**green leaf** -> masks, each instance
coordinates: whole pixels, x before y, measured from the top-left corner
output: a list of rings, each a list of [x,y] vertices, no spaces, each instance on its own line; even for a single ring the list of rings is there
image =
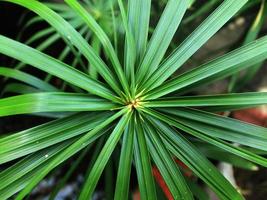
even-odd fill
[[[176,131],[169,126],[165,123],[164,123],[154,118],[151,121],[158,129],[161,133],[161,136],[165,144],[170,151],[188,167],[200,178],[222,199],[232,200],[233,199],[243,199],[242,197],[236,190],[218,170],[200,153],[198,149],[191,144],[182,134]]]
[[[96,143],[94,147],[93,152],[92,152],[90,160],[87,162],[90,164],[88,164],[86,172],[84,178],[85,176],[85,180],[87,180],[87,179],[90,174],[92,168],[98,157],[98,156],[100,153],[103,147],[103,145],[106,140],[111,132],[111,128],[110,127],[109,133],[106,135],[102,135],[104,136],[100,137],[98,141],[96,141]],[[85,186],[83,183],[83,188],[79,191],[82,191]],[[112,127],[114,126],[113,124]]]
[[[54,34],[56,30],[52,27],[48,27],[48,28],[43,29],[39,31],[32,35],[29,39],[24,42],[25,44],[29,45],[39,40],[40,39],[41,39],[46,36],[48,36],[53,33],[54,36],[55,34]],[[57,35],[57,39],[61,36],[58,34],[56,34]]]
[[[87,154],[90,149],[91,149],[92,145],[90,144],[83,150],[76,160],[71,163],[71,167],[69,168],[67,172],[57,183],[56,187],[54,188],[49,196],[49,200],[54,200],[59,191],[67,184],[67,182],[71,177],[75,171],[75,170],[79,169],[81,163]]]
[[[237,120],[221,116],[198,110],[186,108],[180,108],[178,109],[165,109],[161,111],[170,115],[174,115],[179,121],[192,128],[205,133],[212,137],[220,138],[221,139],[238,143],[244,145],[259,149],[266,150],[267,148],[267,129],[265,128],[250,124]]]
[[[245,14],[244,13],[244,12],[258,5],[263,1],[261,0],[256,0],[252,1],[247,1],[249,2],[245,4],[236,14],[237,15]]]
[[[29,154],[48,147],[68,139],[73,138],[86,132],[91,130],[97,126],[109,117],[110,117],[112,113],[98,113],[92,112],[90,113],[82,113],[71,115],[67,117],[49,122],[45,124],[34,127],[8,136],[4,137],[0,139],[0,162],[1,164]],[[13,144],[16,143],[16,145]]]
[[[96,37],[92,36],[92,46],[96,51],[96,53],[97,51],[100,56],[101,53],[101,44],[99,40],[96,36],[94,36]],[[91,67],[90,68],[90,64],[89,62],[87,69],[88,67],[88,69],[90,76],[97,80],[98,78],[98,74],[96,69]]]
[[[136,52],[136,48],[134,38],[132,32],[130,32],[129,25],[129,23],[127,23],[127,17],[123,2],[121,1],[123,0],[118,0],[118,3],[122,20],[123,26],[125,30],[125,36],[124,61],[124,70],[126,77],[129,81],[131,87],[130,90],[131,91],[127,97],[128,101],[132,99],[135,95],[134,93],[135,83],[135,70]]]
[[[78,111],[91,111],[112,110],[118,108],[118,105],[104,99],[94,96],[86,94],[69,93],[57,92],[48,92],[44,93],[40,93],[28,94],[16,96],[0,99],[0,117],[3,116],[31,113],[42,112],[62,112],[67,111],[65,112]]]
[[[150,153],[153,159],[169,189],[172,194],[174,200],[175,199],[193,199],[192,193],[191,192],[188,187],[186,182],[177,165],[174,161],[171,155],[166,148],[165,145],[157,132],[151,124],[149,124],[146,120],[146,127],[145,127],[147,135],[147,141]]]
[[[36,13],[45,20],[53,27],[58,31],[65,40],[65,41],[74,46],[86,57],[91,64],[91,67],[95,67],[101,75],[114,90],[119,96],[121,93],[119,86],[112,72],[103,61],[97,54],[83,37],[66,21],[62,17],[42,3],[38,1],[34,0],[25,1],[23,0],[4,0],[13,3],[18,4],[27,8],[31,10]]]
[[[4,200],[8,199],[18,192],[25,188],[27,184],[28,184],[33,180],[36,175],[43,171],[49,162],[47,162],[40,165],[35,169],[36,170],[31,171],[12,183],[12,184],[5,188],[0,191],[1,193],[1,198]]]
[[[267,93],[263,92],[252,92],[248,93],[242,93],[238,94],[238,93],[223,94],[215,95],[193,96],[172,97],[168,98],[164,98],[156,100],[145,102],[144,103],[145,106],[150,107],[189,107],[194,106],[192,107],[217,106],[255,106],[265,104],[267,104]]]
[[[41,91],[37,89],[28,85],[20,83],[10,83],[6,85],[5,86],[2,90],[1,92],[1,96],[5,94],[11,92],[9,93],[25,94],[40,92]]]
[[[108,200],[114,200],[114,184],[109,184],[113,182],[114,178],[114,172],[113,174],[114,170],[113,161],[112,159],[109,159],[105,167],[104,172],[104,183],[105,181],[104,185],[105,199]]]
[[[16,198],[16,200],[21,200],[33,189],[35,185],[39,182],[53,169],[61,163],[75,154],[88,145],[94,141],[103,134],[106,133],[102,130],[105,128],[111,123],[122,115],[127,111],[127,109],[123,109],[107,119],[92,130],[84,135],[80,138],[74,143],[69,146],[49,163],[46,167],[45,169],[44,169],[32,179],[30,183],[28,183],[26,187],[20,192]],[[103,132],[100,133],[100,131],[103,131]]]
[[[196,131],[193,129],[188,128],[184,126],[182,127],[180,126],[181,129],[199,138],[208,142],[209,143],[225,150],[236,155],[246,159],[250,161],[260,165],[264,167],[267,167],[267,159],[263,157],[246,150],[240,147],[236,147],[233,145],[223,141],[224,140],[216,139],[211,137],[207,134],[204,133],[206,132],[200,132]]]
[[[194,180],[190,180],[190,178],[186,178],[187,182],[188,185],[192,192],[196,198],[196,199],[201,200],[208,200],[210,199],[208,194],[205,190],[205,188],[201,187],[201,186],[198,182]]]
[[[134,144],[134,155],[137,174],[138,182],[141,198],[143,200],[155,200],[157,199],[155,186],[154,179],[152,173],[152,169],[150,159],[150,157],[147,145],[145,138],[143,127],[141,125],[141,121],[140,117],[137,117],[135,123],[136,127],[135,131]]]
[[[84,72],[87,72],[87,69],[85,65],[84,60],[81,59],[81,52],[79,52],[72,46],[74,45],[68,45],[68,41],[64,40],[67,44],[67,45],[63,51],[62,51],[58,57],[58,61],[59,60],[63,61],[69,53],[71,50],[74,55],[74,58],[72,63],[71,66],[76,67],[77,64],[79,63]],[[44,51],[45,50],[59,39],[60,39],[60,35],[58,32],[54,32],[56,33],[52,35],[45,40],[43,41],[37,46],[34,48],[40,51]],[[74,21],[69,21],[74,28],[79,28],[79,32],[81,35],[85,35],[85,40],[87,41],[89,40],[88,35],[89,35],[90,37],[91,33],[86,26],[85,27],[79,20],[78,23],[75,22],[76,18]],[[83,25],[82,27],[79,26]],[[21,69],[21,66],[17,66],[20,67]],[[86,32],[86,36],[85,34]]]
[[[150,18],[151,0],[130,0],[128,3],[128,22],[130,31],[132,34],[135,42],[136,52],[137,61],[140,62],[143,57],[146,50],[148,37],[149,24]]]
[[[206,83],[219,79],[223,78],[228,75],[234,73],[261,61],[267,57],[267,37],[262,37],[262,38],[229,53],[211,61],[185,73],[175,78],[168,81],[162,85],[156,88],[147,94],[147,99],[154,99],[170,93],[176,91],[180,92],[187,90],[200,85]]]
[[[65,0],[66,3],[73,8],[73,9],[85,22],[89,27],[96,35],[101,42],[103,46],[105,51],[109,57],[113,65],[113,67],[123,87],[125,92],[128,92],[129,88],[128,89],[128,84],[125,76],[122,70],[122,68],[118,58],[114,49],[107,35],[106,34],[96,21],[90,14],[90,13],[86,11],[84,7],[83,7],[75,0]]]
[[[238,105],[236,106],[216,106],[206,107],[202,109],[205,111],[206,111],[214,113],[224,112],[236,110],[240,110],[249,108],[258,107],[257,105]]]
[[[106,88],[103,84],[92,79],[87,75],[79,71],[74,69],[66,64],[34,49],[18,42],[0,35],[0,52],[7,55],[29,64],[37,68],[47,72],[75,85],[92,93],[97,95],[117,102],[118,100],[110,90]]]
[[[4,170],[0,173],[0,181],[1,179],[0,191],[7,187],[8,187],[14,182],[25,175],[26,174],[34,170],[39,166],[46,162],[48,158],[52,157],[65,148],[74,141],[72,140],[68,140],[70,141],[67,141],[43,150],[30,155],[8,168]]]
[[[137,83],[140,83],[144,78],[146,79],[156,70],[164,55],[176,31],[189,4],[188,0],[179,1],[175,0],[169,0],[157,26],[149,42],[148,47],[143,60],[137,72]]]
[[[262,1],[261,4],[260,8],[257,15],[248,31],[243,43],[244,44],[246,44],[256,39],[258,36],[261,30],[265,20],[267,19],[267,5],[266,1]],[[246,69],[245,75],[239,78],[240,75],[238,73],[233,76],[229,84],[228,90],[231,91],[235,91],[239,90],[249,82],[254,77],[261,66],[262,66],[263,62],[262,62],[250,67],[247,71]]]
[[[115,51],[118,55],[118,34],[117,32],[118,28],[118,24],[119,20],[116,20],[119,18],[116,18],[115,13],[115,6],[113,2],[114,1],[109,1],[110,6],[109,4],[109,6],[111,11],[112,20],[113,36],[113,41],[114,45],[113,45],[115,49]]]
[[[146,79],[148,80],[142,88],[143,89],[148,89],[146,88],[152,89],[160,85],[167,79],[180,67],[204,44],[236,13],[248,0],[225,0],[195,31],[191,34],[188,37],[158,68],[158,70],[150,77]]]
[[[223,162],[226,162],[236,167],[241,168],[248,170],[258,170],[258,166],[253,163],[238,156],[234,154],[232,154],[224,150],[205,142],[199,141],[192,141],[195,146],[207,157],[211,159]]]
[[[261,1],[260,9],[259,10],[256,16],[256,17],[253,22],[252,25],[248,31],[248,32],[243,43],[244,44],[246,44],[256,39],[258,36],[263,24],[265,19],[266,19],[267,12],[266,7],[266,3],[265,1]]]
[[[51,85],[45,82],[40,79],[33,76],[24,72],[14,69],[4,67],[0,67],[0,75],[11,78],[15,79],[28,84],[38,89],[45,91],[50,91],[50,92],[54,91],[58,91],[58,89]]]
[[[61,61],[65,60],[65,59],[69,54],[71,50],[67,45],[62,51],[58,57],[58,60],[62,60]],[[47,82],[51,81],[52,77],[52,75],[48,73],[45,78],[44,80]],[[75,87],[75,86],[70,84],[70,86],[74,87],[80,90],[79,92],[81,92],[83,91],[79,88]],[[18,68],[20,68],[20,67],[18,64]]]
[[[119,140],[132,114],[128,113],[122,117],[109,137],[107,141],[101,151],[91,171],[84,184],[83,190],[82,191],[79,197],[80,200],[86,199],[90,199],[91,198],[95,188],[102,173],[109,159]]]
[[[47,48],[51,46],[55,43],[62,37],[59,36],[61,35],[56,32],[54,34],[50,36],[46,39],[42,41],[39,45],[35,47],[36,50],[43,51],[47,49]],[[70,45],[66,47],[70,48],[68,49],[70,50],[66,53],[64,52],[65,50],[59,55],[58,59],[62,61],[64,58],[65,54],[66,56],[71,50],[74,55],[75,59],[81,66],[81,67],[85,68],[85,64],[84,63],[82,59],[81,61],[81,53],[76,51],[72,45]],[[81,27],[81,28],[79,31],[81,35],[82,35],[88,31],[87,28],[88,27]],[[20,63],[14,68],[17,68],[21,69],[26,64],[22,63]],[[77,27],[78,29],[78,26],[74,23],[72,24],[74,28]],[[37,39],[35,38],[33,38],[34,36],[28,40],[34,39],[30,42],[32,42]],[[25,43],[25,44],[29,45],[30,44],[27,40]],[[69,22],[72,23],[72,21]],[[39,32],[40,33],[43,31]],[[76,65],[71,65],[74,66]],[[52,26],[51,28],[53,28]],[[62,56],[63,58],[61,58]]]
[[[259,136],[254,137],[250,135],[239,133],[241,132],[233,132],[226,129],[224,129],[212,126],[213,125],[202,124],[198,122],[182,119],[179,119],[180,122],[194,129],[204,133],[212,137],[220,138],[225,140],[228,141],[235,142],[243,145],[252,147],[254,148],[266,150],[266,142],[267,144],[266,136],[263,140],[262,137],[257,137]]]
[[[219,3],[220,0],[211,0],[207,2],[202,5],[201,6],[199,9],[195,9],[196,11],[192,13],[192,14],[187,17],[185,17],[182,21],[182,25],[187,24],[193,21],[194,20],[196,20],[196,18],[211,11],[211,10],[214,6],[215,5],[218,3]]]
[[[39,16],[34,16],[26,22],[22,29],[23,33],[25,30],[25,29],[29,28],[31,26],[35,25],[37,23],[42,21],[42,18]]]
[[[135,132],[134,131],[134,117],[132,117],[124,133],[122,145],[118,172],[116,184],[115,196],[114,199],[117,200],[124,199],[128,199],[129,195],[129,186],[130,180],[131,168],[133,156],[133,144]]]
[[[174,126],[200,139],[209,143],[232,153],[248,160],[263,166],[266,167],[267,165],[267,159],[263,157],[257,155],[251,152],[240,147],[235,147],[235,146],[217,138],[224,137],[224,135],[222,135],[218,137],[211,135],[211,132],[203,132],[191,127],[187,124],[184,124],[184,122],[170,115],[167,116],[163,114],[154,112],[156,111],[149,111],[149,113],[158,118],[173,126]],[[241,138],[244,142],[246,140],[242,138]],[[215,132],[214,130],[212,133]],[[216,134],[220,135],[219,133]],[[227,124],[224,125],[227,126]]]
[[[66,5],[61,3],[49,2],[45,2],[44,4],[50,8],[57,11],[58,12],[65,12],[63,11],[67,12],[70,11],[69,7]]]
[[[48,27],[50,28],[47,28],[38,32],[23,43],[29,45],[34,42],[45,36],[50,32],[54,33],[53,34],[47,38],[43,40],[42,41],[42,42],[35,47],[35,49],[43,52],[44,51],[50,46],[58,40],[60,39],[60,36],[53,27]],[[75,56],[77,55],[77,52],[74,51],[74,49],[67,46],[60,54],[58,58],[59,60],[63,61],[67,55],[72,49],[74,53],[76,53]],[[15,67],[15,69],[21,69],[25,67],[26,65],[26,63],[20,62]],[[85,31],[87,31],[86,26],[85,28],[81,28],[80,33],[80,34],[84,34]],[[73,23],[74,28],[75,27],[79,27],[77,25]]]
[[[48,154],[54,152],[52,151],[47,151],[47,154],[43,154],[45,151],[41,152],[37,152],[35,158],[32,159],[37,159],[37,163],[33,163],[30,167],[34,167],[34,169],[30,171],[23,176],[16,180],[6,187],[1,190],[1,198],[3,198],[3,200],[7,199],[21,190],[26,187],[27,183],[28,184],[35,179],[35,176],[42,172],[53,160],[59,153],[58,151],[57,154]],[[61,147],[60,151],[61,151],[65,150],[63,149],[69,146],[68,141],[67,143],[66,141],[64,146],[62,142]],[[25,165],[26,165],[25,167],[22,163],[18,165],[23,168],[23,166],[27,169],[28,167],[26,162]],[[27,162],[31,160],[30,155],[28,160],[27,158]],[[38,162],[41,161],[44,160],[44,162]],[[19,167],[15,165],[14,165],[14,167]],[[90,148],[90,146],[86,147],[89,148]],[[39,157],[42,156],[44,157]]]

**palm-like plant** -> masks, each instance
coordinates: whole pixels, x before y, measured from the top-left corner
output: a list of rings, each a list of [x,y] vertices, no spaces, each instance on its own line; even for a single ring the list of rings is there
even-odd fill
[[[248,124],[211,113],[217,111],[225,111],[255,106],[267,103],[267,93],[243,93],[202,96],[183,96],[196,87],[228,76],[264,60],[267,56],[267,37],[262,38],[187,72],[170,79],[171,75],[179,68],[249,0],[225,0],[173,53],[163,60],[166,51],[190,3],[189,0],[169,0],[151,38],[148,39],[149,23],[151,0],[129,0],[127,12],[122,1],[118,1],[125,31],[125,49],[116,53],[110,40],[101,27],[84,7],[75,0],[64,0],[84,21],[100,41],[108,58],[105,62],[77,31],[59,15],[42,3],[35,0],[5,0],[25,7],[35,12],[57,30],[59,34],[81,53],[103,79],[97,81],[89,75],[74,68],[37,50],[4,36],[0,36],[0,53],[4,54],[44,71],[82,89],[82,93],[72,93],[62,92],[50,84],[24,72],[2,67],[0,73],[23,81],[41,92],[26,94],[0,99],[0,116],[46,112],[76,112],[64,117],[42,125],[0,138],[0,164],[15,160],[14,164],[0,173],[0,191],[1,199],[6,199],[18,192],[16,199],[23,199],[49,172],[80,151],[87,152],[94,142],[104,135],[108,137],[85,179],[84,185],[78,198],[82,200],[91,198],[100,177],[115,148],[121,139],[121,150],[114,199],[124,199],[128,198],[131,166],[135,166],[142,199],[157,199],[154,181],[151,170],[152,159],[163,177],[174,199],[193,199],[194,191],[175,162],[173,157],[177,157],[218,195],[219,199],[243,199],[242,195],[233,187],[198,149],[213,146],[214,150],[238,158],[263,166],[267,166],[267,159],[257,154],[257,150],[267,151],[267,129]],[[123,54],[123,62],[119,60],[119,54]],[[231,141],[240,144],[240,146],[232,145]]]
[[[114,7],[115,0],[105,1],[101,0],[99,1],[90,0],[82,2],[83,7],[87,10],[94,19],[101,27],[109,37],[115,40],[114,43],[115,48],[117,49],[117,33],[121,27],[119,20],[116,15],[117,12]],[[94,49],[97,52],[101,53],[101,44],[98,38],[88,27],[84,20],[79,17],[72,9],[65,4],[61,2],[50,2],[48,1],[43,3],[53,10],[71,24],[84,38]],[[56,30],[54,27],[46,26],[41,29],[41,30],[30,35],[30,37],[23,43],[43,52],[44,52],[54,47],[59,43],[61,39],[65,40],[66,44],[70,43],[69,38],[61,38],[60,34]],[[59,54],[57,58],[58,59],[65,62],[69,62],[71,66],[77,68],[85,73],[89,73],[92,78],[97,78],[97,72],[95,68],[89,66],[90,64],[85,61],[80,53],[70,44],[65,46]],[[44,20],[40,16],[36,16],[31,18],[27,21],[24,19],[28,13],[26,13],[21,21],[26,22],[19,36],[20,38],[24,34],[29,30],[44,24]],[[26,63],[20,62],[13,68],[21,70],[27,66]],[[14,92],[14,88],[7,85],[4,92]],[[52,77],[51,74],[48,74],[45,79],[46,82],[51,82]],[[61,89],[65,89],[67,83],[63,82]],[[79,91],[79,90],[72,86],[75,91]],[[18,92],[22,90],[17,90]]]

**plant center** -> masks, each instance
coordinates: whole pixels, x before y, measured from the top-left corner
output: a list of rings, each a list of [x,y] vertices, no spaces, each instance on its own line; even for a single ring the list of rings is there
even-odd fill
[[[139,107],[141,103],[139,99],[137,99],[139,98],[135,99],[129,102],[128,107],[132,109],[135,109]]]

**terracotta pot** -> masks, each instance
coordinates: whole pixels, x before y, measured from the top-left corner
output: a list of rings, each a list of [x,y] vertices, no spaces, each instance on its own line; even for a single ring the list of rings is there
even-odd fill
[[[248,109],[238,111],[234,111],[233,113],[233,117],[239,120],[243,121],[257,125],[265,127],[267,127],[267,106],[260,106],[260,107]]]

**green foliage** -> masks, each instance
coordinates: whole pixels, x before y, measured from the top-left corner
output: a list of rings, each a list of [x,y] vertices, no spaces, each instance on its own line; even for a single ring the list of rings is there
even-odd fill
[[[26,27],[43,20],[52,26],[34,34],[25,44],[0,35],[0,53],[22,62],[14,68],[0,67],[0,75],[23,82],[6,86],[4,92],[16,92],[22,95],[0,98],[0,117],[21,114],[41,114],[48,113],[53,116],[60,115],[62,118],[22,131],[5,136],[0,138],[0,164],[14,163],[0,173],[0,199],[7,199],[13,196],[18,200],[26,198],[40,181],[74,155],[81,153],[74,165],[51,195],[53,198],[91,148],[96,144],[91,160],[85,180],[79,196],[80,200],[91,199],[100,178],[115,149],[119,146],[120,154],[114,199],[127,199],[131,193],[129,188],[132,166],[136,169],[139,188],[142,199],[157,199],[156,186],[152,172],[152,165],[157,166],[174,199],[192,199],[196,196],[205,196],[193,181],[184,176],[183,169],[174,162],[176,158],[183,162],[192,172],[217,194],[221,200],[244,199],[241,195],[207,158],[222,160],[249,169],[256,169],[258,164],[267,168],[267,159],[255,152],[259,150],[267,151],[267,129],[215,114],[211,111],[225,111],[267,104],[267,93],[236,93],[200,96],[173,95],[173,92],[186,94],[194,88],[231,75],[264,61],[267,57],[267,37],[263,37],[255,41],[249,42],[244,46],[180,75],[171,76],[232,17],[246,4],[249,0],[225,0],[177,48],[170,55],[166,56],[168,48],[187,10],[193,1],[185,0],[169,0],[150,38],[149,32],[151,0],[128,0],[128,7],[122,0],[114,1],[87,1],[80,3],[75,0],[65,0],[66,4],[47,4],[34,0],[1,0],[25,7],[38,15],[29,21]],[[42,52],[47,47],[60,38],[67,44],[57,59]],[[45,81],[22,71],[26,64],[46,73]],[[102,18],[98,10],[89,10],[94,5],[110,11],[110,18]],[[51,81],[51,76],[61,79],[69,88],[55,86]],[[35,48],[29,46],[33,41],[54,33]],[[74,56],[73,63],[65,64],[65,59],[72,52]],[[202,12],[219,2],[212,0]],[[119,49],[118,42],[123,37],[124,42]],[[105,27],[107,21],[112,23]],[[124,24],[118,29],[120,23]]]

